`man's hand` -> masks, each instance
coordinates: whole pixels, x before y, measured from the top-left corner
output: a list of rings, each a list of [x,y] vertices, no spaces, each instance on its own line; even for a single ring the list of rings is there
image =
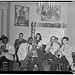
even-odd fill
[[[8,52],[8,50],[6,49],[4,49],[4,53]]]
[[[24,62],[24,60],[20,60],[20,63],[23,64]]]

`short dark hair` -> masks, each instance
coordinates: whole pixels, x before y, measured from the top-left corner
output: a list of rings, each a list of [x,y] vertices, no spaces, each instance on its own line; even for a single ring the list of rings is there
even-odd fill
[[[37,40],[37,36],[38,34],[40,38],[38,39],[41,40],[42,40],[42,37],[40,33],[38,33],[36,34],[36,38]]]
[[[51,36],[50,40],[52,40],[53,37],[56,38],[54,37],[56,36]]]
[[[3,37],[3,40],[2,40],[4,44],[4,40],[5,38],[8,42],[8,37]]]
[[[23,33],[19,33],[20,36],[20,34],[25,35]]]
[[[61,39],[61,43],[63,46],[63,40],[66,39],[66,41],[69,41],[69,38],[68,37],[64,37]]]
[[[58,37],[55,37],[56,40],[58,40]]]
[[[5,35],[1,35],[2,40],[4,37],[7,37]]]
[[[62,38],[67,40],[65,41],[69,41],[69,38],[68,37],[64,37]]]

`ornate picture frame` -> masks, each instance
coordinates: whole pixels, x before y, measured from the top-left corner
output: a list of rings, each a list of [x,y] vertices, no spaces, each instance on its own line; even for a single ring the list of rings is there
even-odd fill
[[[15,14],[14,25],[17,26],[29,26],[29,7],[25,6],[17,5],[15,5]]]
[[[41,21],[51,21],[60,20],[61,16],[61,6],[55,6],[52,8],[48,7],[46,8],[43,4],[41,12]]]

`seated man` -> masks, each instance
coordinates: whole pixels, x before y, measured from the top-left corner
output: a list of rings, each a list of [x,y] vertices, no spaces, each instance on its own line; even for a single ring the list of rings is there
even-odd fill
[[[63,64],[62,67],[62,71],[67,71],[67,65],[71,65],[73,61],[72,56],[72,47],[68,44],[69,40],[69,38],[67,37],[63,37],[62,40],[62,45],[60,49],[59,50],[61,51],[58,51],[58,54],[60,54],[59,60],[60,61],[58,62]]]
[[[41,67],[40,67],[42,71],[44,71],[43,66],[43,61],[47,59],[52,59],[52,66],[51,70],[54,71],[56,71],[56,65],[58,58],[55,54],[58,49],[60,48],[60,44],[57,42],[58,38],[54,36],[52,36],[49,43],[47,44],[45,49],[46,53],[43,54],[39,59],[39,61],[41,65]]]
[[[19,60],[20,64],[19,65],[20,68],[23,64],[23,62],[26,63],[24,61],[28,53],[31,49],[32,48],[32,44],[33,38],[31,37],[29,37],[27,42],[25,43],[23,43],[21,44],[17,53]],[[23,67],[24,67],[24,66],[23,65]]]
[[[2,62],[7,62],[8,63],[8,71],[13,71],[13,61],[14,59],[13,59],[13,55],[15,54],[15,49],[14,49],[14,45],[13,45],[9,43],[9,41],[8,38],[6,37],[3,38],[3,43],[5,44],[2,46],[2,54],[0,55],[1,57]],[[4,46],[4,45],[6,45]],[[3,48],[4,47],[4,48]]]

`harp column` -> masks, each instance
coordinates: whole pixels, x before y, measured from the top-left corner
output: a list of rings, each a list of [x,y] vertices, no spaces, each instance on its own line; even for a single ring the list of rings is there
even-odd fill
[[[32,22],[31,25],[31,36],[33,39],[33,45],[35,45],[35,34],[36,22]]]

